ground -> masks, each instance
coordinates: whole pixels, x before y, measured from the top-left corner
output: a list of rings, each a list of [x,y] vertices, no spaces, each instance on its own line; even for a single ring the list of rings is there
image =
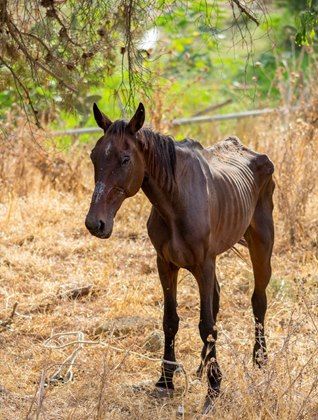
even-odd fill
[[[206,382],[196,380],[195,373],[200,361],[201,344],[197,325],[199,313],[198,290],[194,278],[185,271],[179,273],[178,310],[181,321],[176,341],[177,360],[183,364],[184,370],[176,377],[174,398],[162,400],[151,395],[152,388],[159,375],[162,352],[161,322],[163,311],[161,287],[156,270],[155,254],[146,232],[146,222],[150,207],[142,193],[125,202],[116,219],[113,236],[106,242],[93,237],[85,230],[84,221],[90,199],[90,191],[74,194],[43,187],[23,197],[8,195],[0,207],[0,359],[0,417],[4,419],[27,418],[64,419],[68,418],[131,419],[170,419],[178,415],[185,418],[199,418],[206,390]],[[223,374],[222,393],[215,405],[214,419],[274,419],[318,418],[318,386],[317,247],[275,248],[273,258],[273,277],[268,289],[268,309],[266,321],[266,332],[269,354],[269,365],[262,371],[252,366],[252,354],[254,329],[250,300],[253,288],[253,276],[247,251],[238,245],[241,257],[231,250],[218,258],[218,276],[221,287],[221,306],[218,324],[217,354]],[[76,344],[59,349],[49,349],[43,344],[53,333],[84,332],[84,339],[96,344],[87,344],[78,352],[73,369],[74,376],[71,382],[44,385],[75,348]],[[89,293],[78,297],[70,296],[70,291],[89,285]],[[77,340],[76,336],[67,336],[63,342]],[[11,320],[10,315],[16,301],[18,305]]]

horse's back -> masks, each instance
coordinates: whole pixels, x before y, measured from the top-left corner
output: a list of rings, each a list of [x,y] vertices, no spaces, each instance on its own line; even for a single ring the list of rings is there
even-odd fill
[[[231,136],[202,151],[202,154],[208,162],[212,172],[214,169],[222,172],[226,172],[236,167],[237,168],[244,172],[248,171],[253,177],[256,184],[261,187],[266,180],[274,173],[274,166],[273,164],[267,155],[258,153],[244,146],[238,138],[234,136]]]

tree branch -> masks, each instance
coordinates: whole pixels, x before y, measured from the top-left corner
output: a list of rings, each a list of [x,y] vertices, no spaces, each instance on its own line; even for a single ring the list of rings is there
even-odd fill
[[[259,21],[241,4],[239,0],[232,0],[232,2],[236,4],[240,11],[244,14],[250,19],[255,22],[258,27],[259,25]]]
[[[30,55],[26,48],[18,38],[16,35],[15,30],[18,30],[15,26],[11,21],[7,19],[6,23],[9,31],[12,37],[19,47],[25,56],[29,59],[32,64],[40,68],[47,73],[57,80],[65,87],[74,93],[78,92],[77,91],[74,87],[68,84],[59,76],[51,70],[45,66],[39,61],[37,61],[34,57]]]
[[[21,81],[13,69],[4,59],[0,54],[0,63],[2,63],[10,72],[14,80],[14,82],[16,86],[17,91],[21,99],[23,105],[23,98],[19,91],[18,85],[19,86],[20,86],[24,92],[30,106],[35,119],[36,124],[40,129],[41,125],[38,119],[37,112],[34,107],[27,88]]]

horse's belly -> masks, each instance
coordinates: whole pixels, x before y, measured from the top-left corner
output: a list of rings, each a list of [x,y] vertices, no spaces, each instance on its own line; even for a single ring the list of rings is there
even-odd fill
[[[229,232],[228,226],[224,226],[224,230],[219,231],[217,235],[211,239],[213,249],[215,254],[220,254],[228,250],[242,239],[248,227],[249,227],[251,218],[247,221],[241,222],[239,224],[239,228],[234,228]]]

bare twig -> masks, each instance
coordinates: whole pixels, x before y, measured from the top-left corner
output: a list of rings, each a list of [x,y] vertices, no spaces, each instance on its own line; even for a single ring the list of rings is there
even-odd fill
[[[24,104],[23,98],[19,91],[19,87],[21,87],[27,99],[29,105],[32,111],[36,124],[38,128],[41,128],[40,122],[37,115],[37,112],[33,105],[28,89],[23,83],[18,76],[12,67],[4,60],[2,56],[0,56],[0,61],[10,72],[11,73],[15,83],[18,94],[19,93],[21,100],[23,106]]]
[[[35,419],[39,419],[45,395],[45,381],[46,371],[43,369],[41,373],[39,384],[32,399],[31,404],[25,418],[27,419],[25,420],[30,420],[34,418],[32,414],[34,404],[37,400],[37,405],[35,415]]]
[[[232,0],[232,2],[234,2],[243,14],[244,14],[251,20],[255,22],[258,27],[259,25],[259,21],[252,15],[250,11],[249,11],[241,4],[239,0]]]
[[[2,327],[2,330],[9,328],[12,323],[14,315],[15,315],[16,309],[18,305],[18,304],[16,301],[15,304],[14,303],[13,308],[9,317],[6,319],[2,321],[0,321],[0,327]]]

